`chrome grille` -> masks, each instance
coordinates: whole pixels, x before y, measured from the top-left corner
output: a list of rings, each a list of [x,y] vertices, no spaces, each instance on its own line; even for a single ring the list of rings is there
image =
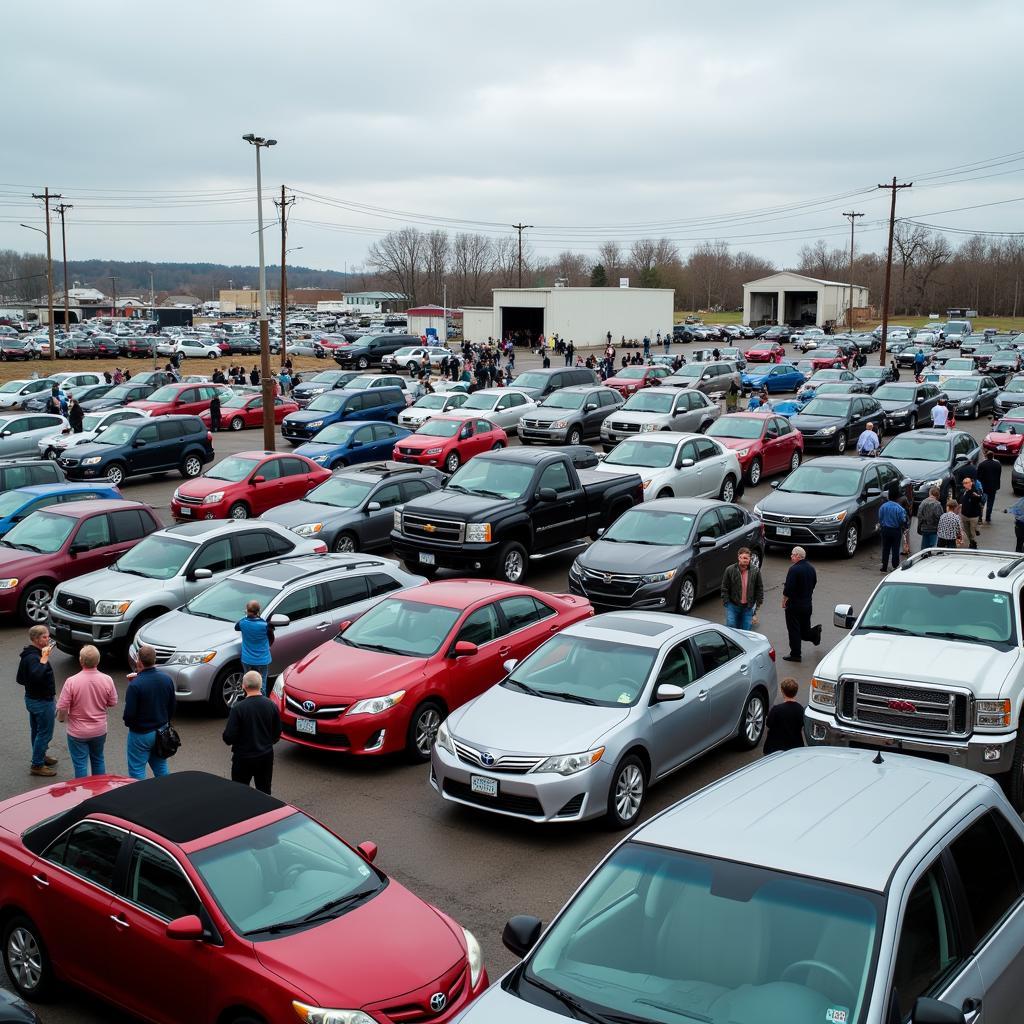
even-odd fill
[[[70,594],[62,594],[54,601],[57,607],[73,613],[84,615],[92,615],[94,607],[93,603],[90,599]]]
[[[936,735],[959,738],[968,736],[973,715],[971,698],[968,693],[844,676],[841,680],[837,703],[839,718],[885,730],[916,734]]]
[[[314,706],[311,711],[303,707],[304,702],[297,700],[285,692],[285,703],[288,710],[297,715],[308,718],[323,719],[338,717],[347,709],[348,705],[329,706],[325,705],[317,705],[313,702]]]
[[[520,420],[523,427],[533,429],[549,429],[551,425],[549,421],[544,420],[528,419],[524,417]]]
[[[610,424],[610,429],[622,432],[640,432],[640,424],[636,423],[618,422],[614,422]]]
[[[176,498],[181,504],[198,505],[202,505],[204,498],[180,494]]]
[[[510,774],[526,774],[538,766],[545,758],[528,755],[503,755],[495,757],[492,764],[484,764],[481,752],[457,740],[452,739],[460,760],[467,764],[485,769],[492,772]]]
[[[766,523],[770,523],[786,525],[795,524],[805,525],[810,524],[817,518],[813,516],[800,516],[794,515],[790,516],[767,512],[762,512],[761,519]]]
[[[402,533],[409,536],[463,544],[465,529],[464,523],[429,517],[405,512],[402,516]]]

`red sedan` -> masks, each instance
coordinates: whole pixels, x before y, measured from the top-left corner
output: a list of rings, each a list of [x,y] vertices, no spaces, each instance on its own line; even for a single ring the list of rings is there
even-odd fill
[[[263,400],[259,394],[234,393],[230,398],[221,400],[221,422],[223,427],[233,430],[262,427],[263,421]],[[274,401],[274,416],[276,424],[280,424],[285,416],[298,410],[299,406],[293,400],[276,397]],[[208,407],[200,416],[206,426],[211,427],[212,421]]]
[[[200,476],[183,483],[174,493],[170,507],[171,516],[178,522],[202,519],[244,519],[255,516],[284,503],[302,499],[308,491],[330,477],[331,471],[298,454],[278,454],[261,451],[251,451],[229,456]]]
[[[285,740],[320,749],[360,755],[377,755],[404,751],[417,760],[428,761],[438,727],[446,715],[504,678],[507,659],[520,660],[559,630],[594,614],[590,603],[580,596],[548,594],[516,585],[474,580],[452,580],[428,584],[407,593],[391,595],[284,672],[272,691],[280,709]]]
[[[354,848],[316,820],[279,799],[203,772],[183,771],[139,782],[107,775],[51,785],[0,803],[0,897],[3,961],[13,985],[25,999],[43,1000],[62,980],[81,987],[137,1018],[161,1024],[351,1021],[452,1021],[488,985],[479,945],[472,934],[373,865],[378,848],[369,841]]]
[[[730,414],[720,417],[705,432],[736,453],[744,476],[751,486],[756,486],[763,476],[789,472],[799,466],[803,456],[804,442],[801,431],[793,429],[786,418],[768,413],[752,412]]]
[[[605,381],[604,385],[616,390],[625,397],[629,396],[646,387],[659,384],[662,379],[671,375],[671,368],[661,365],[651,365],[649,366],[629,366],[621,368],[616,374]]]
[[[769,363],[781,363],[785,356],[785,351],[782,345],[776,342],[761,342],[748,349],[744,356],[748,362]]]
[[[1014,460],[1021,451],[1024,440],[1024,417],[1018,416],[1005,416],[993,425],[992,431],[986,435],[982,443],[983,449],[986,455],[991,455],[998,459]]]
[[[834,348],[818,348],[810,357],[812,371],[835,368],[843,369],[847,368],[848,358],[841,352]]]
[[[475,455],[488,450],[498,450],[507,446],[509,440],[504,430],[487,420],[455,414],[435,416],[422,425],[416,432],[397,443],[392,451],[395,461],[440,467],[450,474]]]
[[[126,407],[140,410],[144,414],[150,416],[187,414],[198,415],[208,410],[214,394],[220,394],[223,403],[233,394],[228,388],[222,385],[186,383],[174,383],[160,387],[145,399],[129,402]]]

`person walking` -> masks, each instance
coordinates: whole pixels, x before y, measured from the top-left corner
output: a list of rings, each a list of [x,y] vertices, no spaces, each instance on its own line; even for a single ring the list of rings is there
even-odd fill
[[[908,517],[906,509],[890,494],[889,498],[879,507],[878,516],[881,538],[882,559],[880,572],[886,573],[891,559],[892,570],[899,568],[900,553],[904,530],[908,525]]]
[[[748,630],[757,624],[757,611],[763,602],[764,595],[763,582],[759,568],[751,564],[751,550],[743,546],[737,553],[737,562],[727,567],[723,575],[721,585],[721,596],[726,613],[726,626]]]
[[[31,748],[30,774],[45,777],[56,776],[54,766],[58,763],[58,759],[47,755],[47,749],[53,734],[55,715],[55,683],[53,669],[48,660],[55,645],[51,640],[48,629],[45,625],[34,625],[29,630],[29,643],[21,653],[15,681],[25,689],[25,705],[29,716]]]
[[[68,409],[68,420],[73,433],[83,433],[84,413],[78,401],[69,396]]]
[[[961,520],[968,547],[972,549],[977,549],[978,525],[984,508],[985,496],[981,487],[978,482],[970,477],[965,477],[960,503],[961,507]]]
[[[211,421],[211,428],[213,432],[219,432],[221,428],[221,403],[219,394],[215,393],[212,398],[209,409]]]
[[[267,794],[271,793],[274,758],[274,746],[281,737],[281,720],[276,704],[262,693],[262,677],[258,671],[249,671],[242,677],[243,697],[232,705],[222,738],[232,749],[231,780],[247,786],[254,780],[255,788]]]
[[[176,706],[174,684],[170,676],[156,668],[156,651],[151,645],[143,644],[138,650],[138,671],[128,674],[129,685],[126,691],[123,719],[128,729],[127,754],[128,775],[135,780],[144,780],[147,763],[155,777],[167,775],[169,771],[166,758],[158,756],[153,750],[158,731],[171,722]]]
[[[949,414],[947,400],[943,397],[939,401],[931,410],[931,419],[933,427],[938,428],[947,429]]]
[[[1015,553],[1024,553],[1024,497],[1020,497],[1007,511],[1012,514],[1014,519],[1015,539]]]
[[[951,496],[946,501],[946,510],[940,517],[937,528],[937,547],[942,548],[954,548],[959,547],[964,535],[957,500]]]
[[[873,422],[868,422],[865,429],[859,436],[856,448],[858,454],[862,456],[872,456],[876,455],[880,447],[880,439],[874,428]]]
[[[763,754],[767,755],[777,752],[800,748],[804,745],[803,729],[805,714],[804,706],[797,701],[798,685],[794,678],[788,677],[782,680],[780,684],[783,700],[772,707],[767,714]]]
[[[991,518],[994,505],[1001,482],[1001,463],[989,452],[981,463],[976,467],[976,479],[983,489],[985,497],[984,519],[986,524],[991,524]]]
[[[268,672],[271,661],[271,645],[273,641],[273,628],[260,616],[261,606],[258,600],[250,600],[246,606],[246,616],[235,624],[235,630],[242,634],[242,642],[241,659],[243,672],[255,671],[262,677],[262,692],[266,697]]]
[[[730,387],[726,394],[726,413],[735,413],[738,408],[739,399],[741,394],[740,388],[734,377],[730,382]]]
[[[934,486],[929,489],[928,495],[920,504],[917,515],[918,520],[917,531],[921,538],[921,551],[936,546],[938,525],[943,509],[939,499],[940,492],[938,487]]]
[[[100,652],[94,645],[85,645],[78,654],[81,671],[69,677],[63,685],[56,707],[58,720],[66,724],[68,748],[76,778],[98,775],[106,774],[104,750],[107,733],[107,711],[117,705],[118,697],[112,678],[98,670]]]
[[[790,651],[782,660],[799,663],[802,659],[801,641],[810,641],[816,646],[820,645],[822,628],[820,624],[812,627],[811,622],[813,607],[813,592],[816,586],[816,573],[812,565],[806,561],[806,551],[798,546],[791,551],[791,564],[784,585],[782,602],[785,613]]]

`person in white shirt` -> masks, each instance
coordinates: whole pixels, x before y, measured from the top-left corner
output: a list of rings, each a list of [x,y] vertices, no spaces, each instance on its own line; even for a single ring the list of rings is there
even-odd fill
[[[873,422],[869,422],[864,430],[858,438],[857,447],[858,454],[865,456],[872,456],[876,454],[880,446],[880,440],[878,435],[875,431]]]
[[[932,425],[936,427],[946,428],[948,423],[949,411],[944,397],[931,411]]]

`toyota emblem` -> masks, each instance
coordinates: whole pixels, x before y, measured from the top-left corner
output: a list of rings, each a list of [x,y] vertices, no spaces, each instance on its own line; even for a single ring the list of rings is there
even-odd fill
[[[480,754],[480,760],[482,765],[489,767],[494,765],[495,761],[494,755],[488,752],[485,752]]]
[[[917,710],[916,705],[910,701],[898,699],[892,699],[888,701],[888,709],[905,714],[916,714]]]
[[[73,602],[71,596],[66,596],[64,599],[64,603],[65,607],[71,607]]]
[[[447,996],[442,992],[435,992],[430,998],[429,1004],[432,1011],[436,1014],[441,1013],[445,1008],[447,1004]]]
[[[604,582],[608,583],[612,581],[612,574],[608,573],[605,573],[603,579],[604,577]]]
[[[301,706],[303,710],[308,713],[312,713],[316,710],[316,706],[314,702],[310,700],[304,700]]]

